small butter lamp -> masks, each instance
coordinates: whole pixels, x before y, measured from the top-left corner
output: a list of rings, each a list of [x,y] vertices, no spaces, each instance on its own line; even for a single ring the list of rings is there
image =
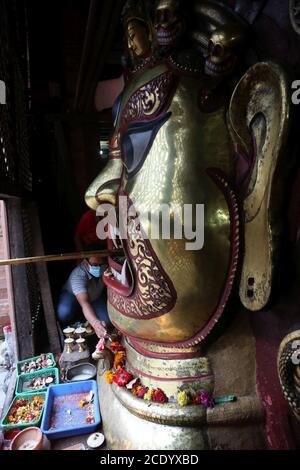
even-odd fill
[[[85,343],[86,343],[85,339],[80,337],[76,341],[77,346],[78,344],[78,352],[84,352],[85,350]]]
[[[75,329],[71,327],[68,327],[64,329],[63,332],[67,339],[68,338],[72,338],[74,334],[75,330]]]
[[[65,342],[66,348],[66,353],[71,354],[73,351],[72,347],[74,344],[74,339],[72,338],[66,338],[64,342]]]
[[[86,333],[86,328],[82,327],[78,327],[75,331],[75,334],[77,338],[83,338],[83,337]]]

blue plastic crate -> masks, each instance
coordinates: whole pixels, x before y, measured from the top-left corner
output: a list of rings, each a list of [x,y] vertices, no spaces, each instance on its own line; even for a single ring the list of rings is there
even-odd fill
[[[54,385],[48,388],[47,392],[43,418],[41,425],[41,431],[50,439],[57,439],[92,433],[98,430],[101,422],[100,409],[99,403],[97,382],[93,379],[88,381],[76,382]],[[94,393],[94,408],[93,413],[95,422],[91,424],[80,423],[76,423],[76,420],[81,412],[86,410],[80,410],[78,401],[74,402],[74,396],[72,399],[72,395],[84,393],[86,396],[92,389]],[[65,396],[64,408],[56,413],[57,419],[64,423],[64,425],[61,424],[54,429],[50,429],[54,403],[56,398]],[[67,414],[69,409],[72,414]],[[70,397],[68,401],[68,396]]]

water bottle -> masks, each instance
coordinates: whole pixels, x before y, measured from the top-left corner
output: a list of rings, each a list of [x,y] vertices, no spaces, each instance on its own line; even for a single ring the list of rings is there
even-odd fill
[[[14,365],[15,361],[15,354],[14,347],[13,336],[12,332],[11,325],[6,325],[8,326],[3,327],[4,336],[8,351],[9,355],[10,366],[12,367]]]

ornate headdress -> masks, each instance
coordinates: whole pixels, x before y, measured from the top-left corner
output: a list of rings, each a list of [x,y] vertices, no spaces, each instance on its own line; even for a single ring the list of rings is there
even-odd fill
[[[124,24],[128,23],[131,20],[138,20],[150,26],[151,28],[151,19],[147,9],[147,6],[144,0],[127,0],[122,12],[122,19]]]

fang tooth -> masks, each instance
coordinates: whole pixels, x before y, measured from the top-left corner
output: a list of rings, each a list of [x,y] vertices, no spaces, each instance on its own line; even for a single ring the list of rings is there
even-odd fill
[[[117,244],[116,239],[114,236],[113,239],[112,238],[114,246],[118,249],[118,245]]]
[[[120,279],[121,283],[124,285],[126,285],[126,271],[127,263],[127,259],[126,259],[123,265],[121,274]]]

